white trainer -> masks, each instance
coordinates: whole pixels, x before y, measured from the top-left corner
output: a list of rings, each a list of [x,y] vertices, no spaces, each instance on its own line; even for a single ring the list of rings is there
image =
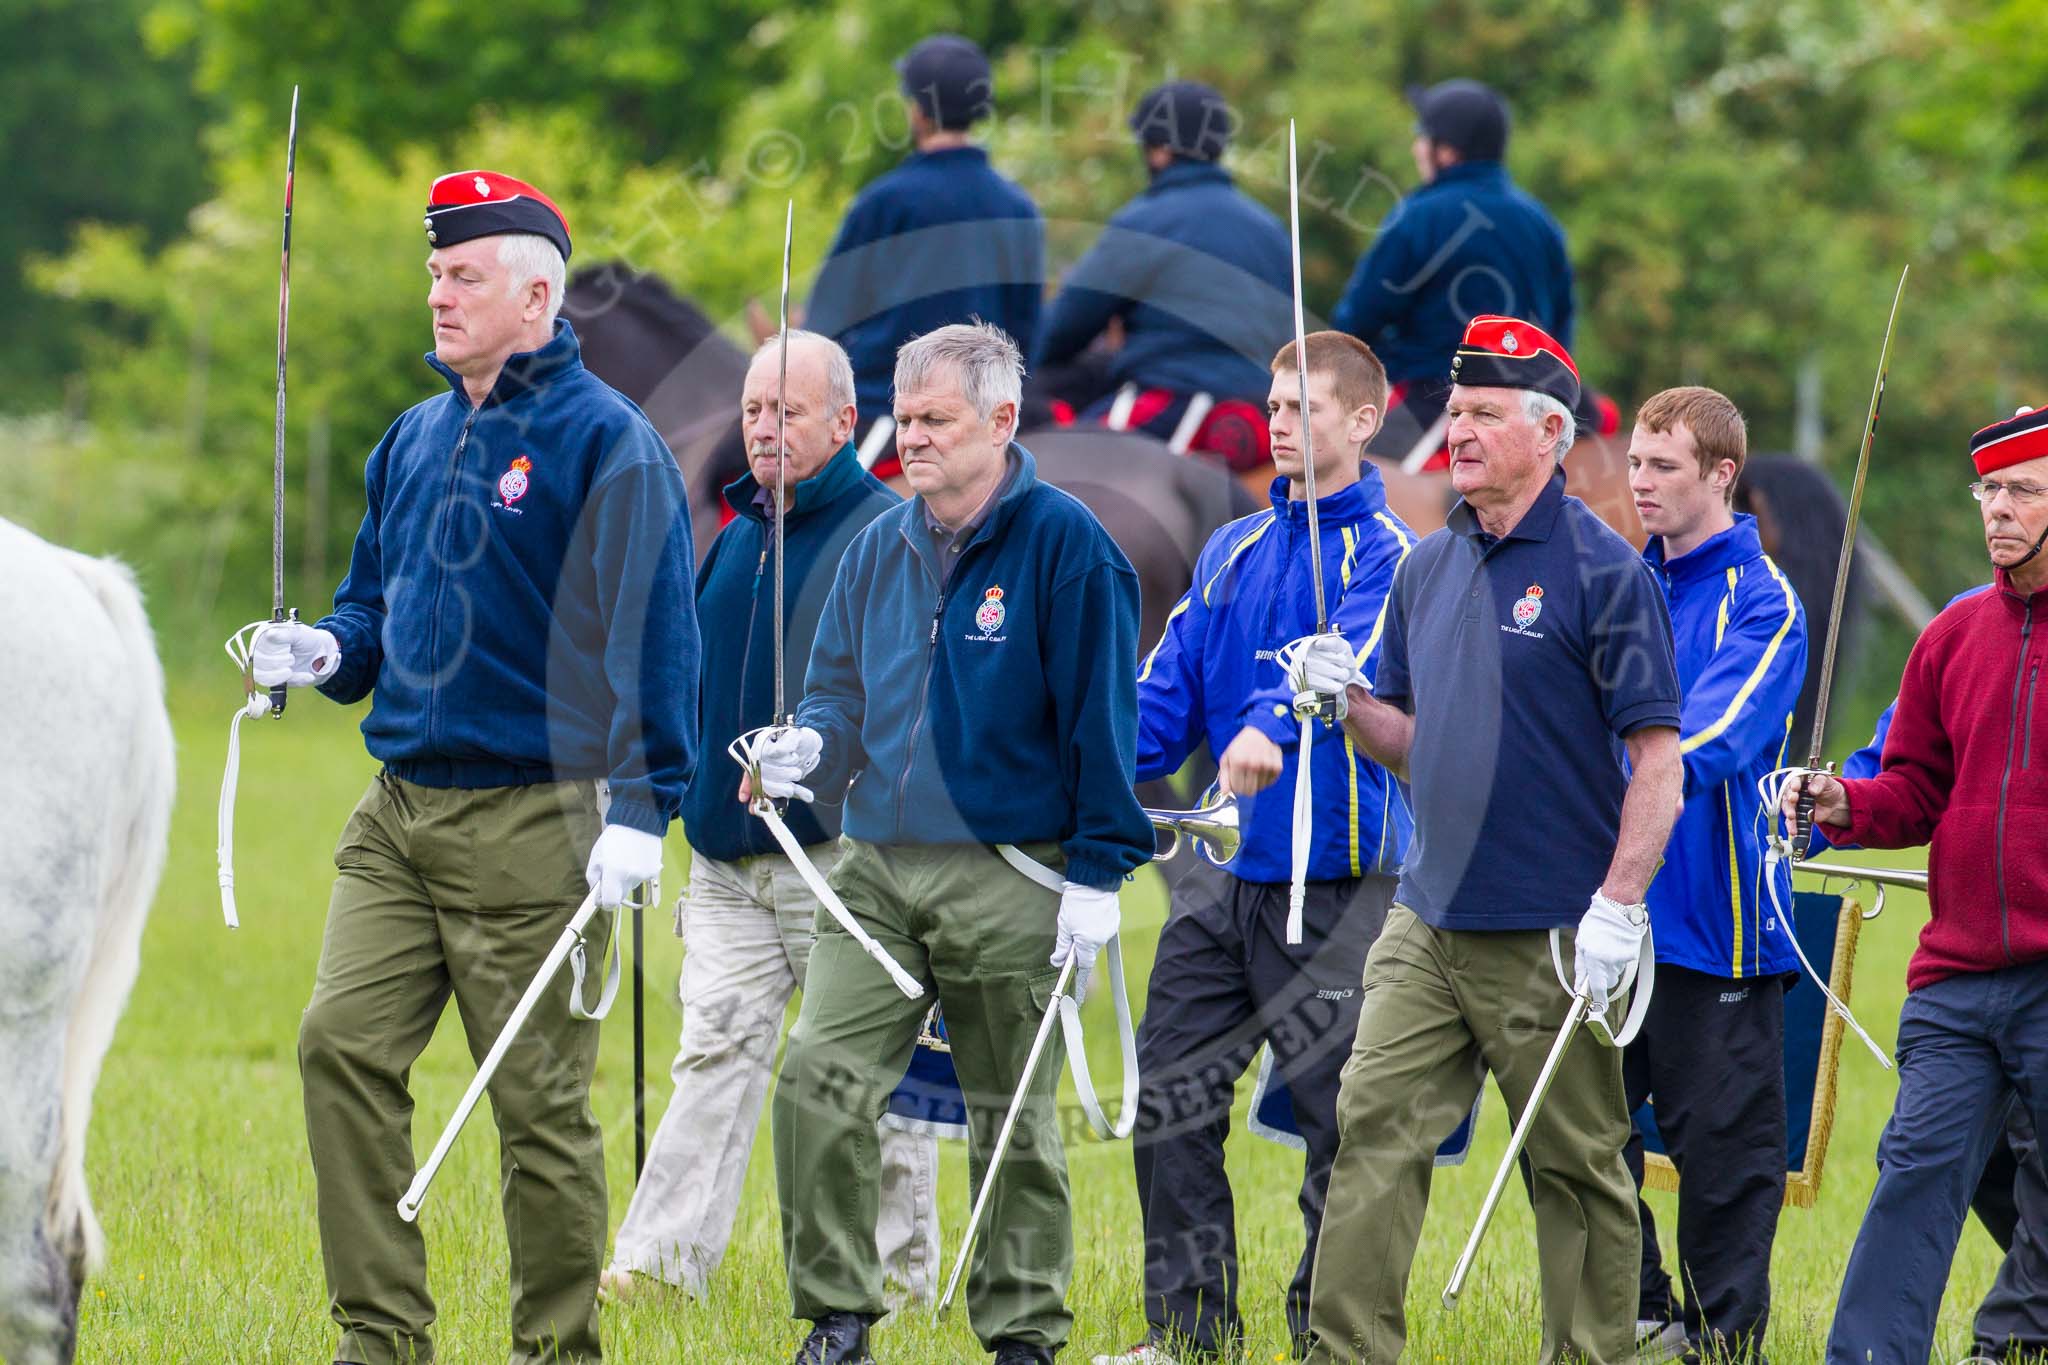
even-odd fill
[[[1687,1334],[1682,1322],[1653,1319],[1639,1319],[1636,1324],[1636,1345],[1638,1365],[1657,1365],[1678,1359],[1687,1346]]]
[[[1099,1354],[1093,1357],[1092,1365],[1179,1365],[1178,1361],[1156,1343],[1148,1341],[1137,1344],[1123,1352],[1112,1354]]]

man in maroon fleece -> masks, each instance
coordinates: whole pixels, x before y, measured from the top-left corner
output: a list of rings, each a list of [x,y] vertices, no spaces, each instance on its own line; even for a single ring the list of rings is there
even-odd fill
[[[1969,487],[1979,502],[1994,576],[1992,590],[1956,600],[1926,628],[1910,655],[1878,776],[1846,781],[1809,773],[1815,815],[1836,841],[1895,848],[1929,844],[1931,918],[1912,961],[1898,1035],[1899,1094],[1877,1152],[1880,1175],[1848,1265],[1828,1346],[1829,1365],[1928,1361],[1940,1302],[1972,1188],[2015,1103],[2029,1109],[2037,1131],[2048,1132],[2048,707],[2037,696],[2048,640],[2048,406],[1979,430],[1969,445],[1980,480]],[[1796,782],[1784,794],[1788,814],[1799,792]]]

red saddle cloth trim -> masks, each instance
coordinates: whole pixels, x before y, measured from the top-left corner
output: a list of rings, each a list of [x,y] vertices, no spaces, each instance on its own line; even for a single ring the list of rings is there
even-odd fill
[[[1190,453],[1201,451],[1218,457],[1233,471],[1252,470],[1270,462],[1270,435],[1264,408],[1245,399],[1227,398],[1216,401],[1190,441]],[[1184,395],[1168,390],[1142,390],[1133,402],[1128,429],[1140,429],[1160,417]]]

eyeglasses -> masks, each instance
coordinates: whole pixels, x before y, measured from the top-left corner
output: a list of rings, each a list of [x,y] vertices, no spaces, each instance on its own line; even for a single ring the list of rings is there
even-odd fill
[[[1987,480],[1974,482],[1968,485],[1970,493],[1978,502],[1988,504],[1995,500],[2001,492],[2008,493],[2016,504],[2025,505],[2030,504],[2048,495],[2048,487],[2026,482],[2005,482]]]

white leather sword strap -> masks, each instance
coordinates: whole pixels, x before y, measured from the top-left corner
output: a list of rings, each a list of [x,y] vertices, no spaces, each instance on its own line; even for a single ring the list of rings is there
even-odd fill
[[[1079,1012],[1078,991],[1060,995],[1057,1002],[1063,1037],[1078,1098],[1090,1126],[1099,1137],[1112,1141],[1129,1137],[1136,1121],[1139,1079],[1134,1030],[1130,1009],[1119,934],[1104,945],[1100,956],[1106,967],[1115,1013],[1122,1064],[1123,1084],[1120,1109],[1114,1123],[1105,1116],[1092,1079]],[[1010,866],[1035,883],[1057,895],[1063,893],[1064,879],[1014,846],[997,845],[997,852]]]
[[[1613,1029],[1604,1016],[1588,1010],[1585,1022],[1599,1041],[1610,1047],[1623,1048],[1636,1037],[1642,1026],[1654,989],[1656,960],[1652,933],[1646,926],[1638,959],[1626,972],[1620,986],[1623,991],[1634,987],[1627,1013],[1620,1030]],[[1553,928],[1549,936],[1550,955],[1558,982],[1568,996],[1576,994],[1572,977],[1566,973],[1562,960],[1560,942],[1561,929]]]
[[[882,967],[902,994],[911,999],[921,998],[925,993],[923,985],[912,976],[861,926],[820,873],[775,809],[772,800],[760,796],[751,803],[749,810],[763,821],[808,888],[834,919],[872,959]]]

